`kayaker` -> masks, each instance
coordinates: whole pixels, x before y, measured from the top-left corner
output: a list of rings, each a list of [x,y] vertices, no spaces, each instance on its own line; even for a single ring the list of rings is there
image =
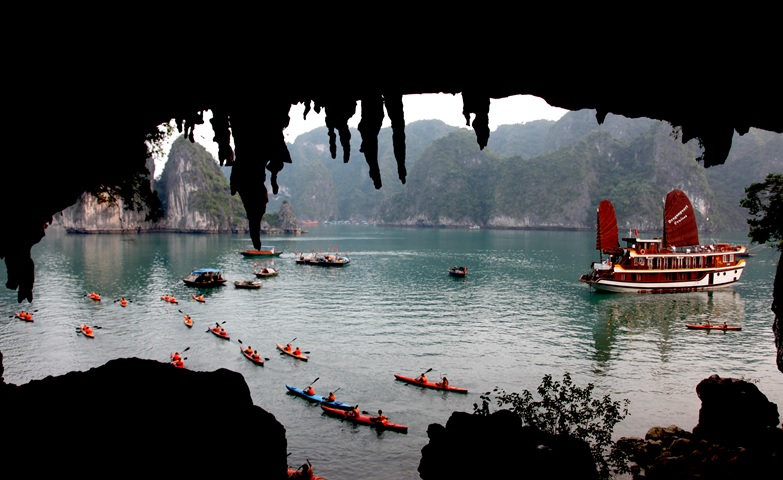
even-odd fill
[[[221,327],[220,330],[220,335],[225,336],[226,336],[226,332],[224,328]]]
[[[377,416],[373,416],[371,420],[375,423],[383,424],[384,425],[388,423],[388,421],[387,417],[383,415],[382,410],[378,409],[378,414]]]
[[[301,355],[301,351],[299,347],[296,347],[295,352],[294,350],[294,355]]]
[[[306,394],[311,396],[314,395],[314,390],[312,386],[313,385],[309,385],[305,390],[305,392]]]
[[[251,355],[253,352],[253,350],[251,346],[249,346],[245,349],[245,353],[249,355]]]
[[[252,358],[256,360],[259,360],[260,358],[260,354],[255,350],[252,355]]]
[[[425,373],[423,373],[415,380],[421,383],[427,383],[428,381],[428,379]]]
[[[441,383],[442,387],[446,388],[449,386],[449,382],[447,378],[444,375],[441,380]]]
[[[180,353],[176,352],[172,355],[172,360],[175,361],[177,361],[181,359]]]
[[[334,393],[332,392],[330,392],[326,399],[327,402],[334,402],[336,399],[336,397]]]
[[[284,348],[285,350],[290,352],[292,350],[292,346],[289,342]]]
[[[357,403],[352,409],[347,411],[345,415],[356,418],[360,416],[360,411]]]
[[[307,462],[300,466],[295,473],[288,478],[297,479],[301,479],[310,480],[314,478],[313,470],[312,465],[308,458]]]

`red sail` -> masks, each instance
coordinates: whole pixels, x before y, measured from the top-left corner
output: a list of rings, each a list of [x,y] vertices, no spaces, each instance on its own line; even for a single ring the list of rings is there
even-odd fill
[[[675,189],[668,193],[665,200],[664,215],[663,246],[668,247],[674,246],[678,247],[699,245],[699,240],[695,212],[690,201],[685,193],[681,190]]]
[[[611,202],[607,200],[600,201],[597,216],[596,250],[602,250],[619,248],[618,233],[618,229],[615,211]]]

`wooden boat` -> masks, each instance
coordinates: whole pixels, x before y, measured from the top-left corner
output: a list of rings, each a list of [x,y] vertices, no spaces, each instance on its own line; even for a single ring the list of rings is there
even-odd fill
[[[453,266],[448,269],[448,271],[449,275],[462,278],[462,277],[466,277],[468,272],[468,268],[464,266]]]
[[[296,259],[296,264],[303,264],[330,267],[340,267],[350,265],[351,259],[346,255],[335,253],[330,253],[322,254],[309,254],[308,255],[300,254]]]
[[[240,252],[243,256],[248,257],[278,257],[284,252],[281,250],[277,250],[275,246],[261,246],[259,250],[252,249],[248,249]]]
[[[700,323],[698,324],[686,324],[685,326],[689,329],[719,330],[726,331],[732,330],[733,331],[737,331],[742,329],[742,326],[733,325],[717,324],[719,325],[705,324]]]
[[[223,270],[212,268],[202,268],[193,271],[187,276],[182,278],[183,282],[188,286],[194,287],[205,288],[215,287],[224,285],[227,281],[223,276]]]
[[[740,257],[747,251],[745,246],[726,243],[700,245],[695,215],[690,201],[683,191],[675,189],[667,194],[664,209],[663,238],[640,238],[637,232],[622,239],[626,244],[622,249],[619,244],[617,221],[613,205],[607,200],[600,202],[597,213],[596,248],[601,256],[605,253],[609,257],[592,263],[589,272],[580,276],[580,281],[589,285],[597,291],[651,293],[671,293],[703,291],[727,287],[739,281],[746,264]]]
[[[234,287],[242,289],[259,289],[262,285],[262,281],[252,281],[247,280],[243,281],[234,281]]]
[[[254,274],[259,278],[263,278],[277,276],[279,273],[279,271],[273,268],[268,266],[264,266],[263,268],[257,269],[254,270]]]

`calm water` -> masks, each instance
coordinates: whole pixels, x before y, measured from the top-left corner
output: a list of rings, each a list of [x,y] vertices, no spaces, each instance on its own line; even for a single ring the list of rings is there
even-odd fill
[[[99,366],[116,357],[136,357],[166,361],[171,352],[185,350],[187,368],[206,372],[222,367],[243,373],[256,404],[271,412],[286,427],[290,462],[294,467],[310,457],[318,473],[329,479],[419,479],[417,468],[429,423],[445,424],[452,411],[471,411],[480,394],[497,386],[509,391],[535,390],[546,373],[558,380],[568,371],[577,385],[596,384],[596,395],[630,400],[630,416],[615,429],[615,436],[643,436],[650,426],[675,424],[689,430],[697,424],[700,402],[694,391],[698,382],[712,374],[754,380],[771,401],[783,407],[783,382],[776,368],[770,302],[777,255],[766,249],[749,260],[740,284],[710,293],[651,295],[593,293],[577,279],[597,257],[593,232],[489,231],[381,228],[349,225],[318,225],[299,237],[265,237],[262,242],[286,251],[279,259],[267,260],[243,258],[238,251],[252,247],[248,237],[235,235],[70,235],[52,230],[33,250],[36,276],[33,324],[7,318],[0,326],[0,349],[4,353],[5,381],[16,384]],[[316,378],[316,394],[338,389],[337,398],[371,412],[382,408],[390,420],[410,426],[408,435],[350,425],[322,414],[319,408],[286,393],[285,384],[305,387]],[[194,302],[180,277],[199,267],[223,268],[230,285],[206,291],[206,304]],[[468,396],[421,389],[394,380],[393,373],[415,375],[430,368],[432,377],[446,373],[453,385],[469,388]],[[350,254],[353,264],[339,269],[294,264],[294,252],[334,249]],[[235,290],[233,280],[252,279],[254,262],[269,263],[282,272],[258,290]],[[687,331],[683,323],[707,320],[743,325],[742,332]],[[278,355],[273,346],[296,338],[294,344],[311,353],[307,363]],[[237,338],[270,358],[264,367],[255,366],[240,355]],[[9,316],[20,310],[14,290],[0,289],[1,310]],[[206,332],[207,325],[222,321],[233,341],[223,341]],[[75,326],[84,322],[102,327],[91,341],[75,333]],[[467,279],[450,278],[446,268],[460,263],[470,267]],[[746,242],[742,233],[721,235],[721,241]],[[191,314],[196,325],[188,330],[178,310]],[[180,301],[179,307],[160,300],[163,294],[174,294]],[[99,304],[83,295],[92,290],[103,295]],[[132,301],[126,309],[113,302],[122,295]]]

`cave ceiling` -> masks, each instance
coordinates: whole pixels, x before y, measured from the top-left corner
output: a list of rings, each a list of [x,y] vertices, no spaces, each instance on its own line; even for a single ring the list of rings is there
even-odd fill
[[[34,267],[30,249],[42,239],[53,216],[76,202],[83,192],[121,183],[137,173],[148,157],[146,141],[162,125],[174,120],[184,134],[203,121],[203,112],[210,110],[221,164],[233,165],[230,189],[244,201],[254,247],[260,247],[259,228],[268,198],[266,180],[276,194],[278,178],[287,163],[295,162],[288,151],[283,135],[291,105],[305,104],[305,114],[323,109],[331,155],[345,161],[367,161],[375,188],[381,188],[384,181],[406,182],[403,96],[413,94],[436,93],[462,96],[466,124],[472,128],[481,149],[488,144],[492,100],[517,95],[535,95],[553,106],[571,110],[594,109],[600,124],[609,113],[634,118],[644,117],[668,122],[683,143],[697,138],[702,152],[697,161],[707,168],[726,162],[734,133],[745,135],[751,127],[783,134],[782,100],[774,62],[759,63],[756,57],[742,60],[730,56],[718,63],[719,54],[695,60],[679,54],[624,62],[613,56],[585,57],[582,51],[529,58],[516,51],[504,51],[475,58],[468,52],[440,58],[423,51],[398,61],[377,57],[319,63],[267,60],[262,56],[214,65],[199,64],[185,53],[173,58],[163,71],[139,66],[121,57],[65,64],[61,58],[52,64],[24,57],[20,72],[7,87],[10,152],[10,174],[2,178],[4,196],[1,221],[6,233],[0,241],[0,255],[5,261],[8,279],[5,287],[18,291],[18,301],[33,301]],[[377,138],[384,116],[390,118],[399,178],[381,180],[377,165]],[[347,120],[359,115],[360,152],[350,151]]]

